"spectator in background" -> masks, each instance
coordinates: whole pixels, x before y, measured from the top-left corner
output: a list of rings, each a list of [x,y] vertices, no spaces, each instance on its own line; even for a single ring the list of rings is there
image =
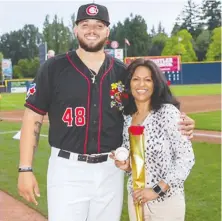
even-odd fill
[[[51,59],[50,58],[55,56],[55,51],[53,50],[49,50],[47,55],[47,59]]]

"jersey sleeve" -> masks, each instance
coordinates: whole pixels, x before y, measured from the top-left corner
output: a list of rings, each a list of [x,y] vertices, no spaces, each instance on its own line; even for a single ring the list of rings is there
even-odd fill
[[[45,62],[39,69],[36,76],[33,81],[28,90],[26,98],[26,101],[24,105],[26,107],[41,115],[45,115],[48,112],[51,101],[51,91],[50,86],[52,83],[50,82],[49,73],[49,62]]]

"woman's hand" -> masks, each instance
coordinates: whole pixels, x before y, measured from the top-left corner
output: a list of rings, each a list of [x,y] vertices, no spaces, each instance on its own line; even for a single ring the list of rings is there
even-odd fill
[[[182,134],[186,136],[190,139],[194,138],[193,137],[193,131],[195,127],[195,122],[192,118],[188,117],[185,113],[181,113],[181,117],[180,115],[181,121],[179,122],[181,133],[182,131]]]
[[[110,153],[112,154],[108,156],[115,161],[115,163],[116,167],[117,167],[122,170],[129,172],[131,171],[130,162],[129,157],[128,159],[124,161],[120,161],[115,158],[115,153],[114,151]]]
[[[143,204],[149,202],[147,201],[151,201],[156,199],[160,196],[158,194],[154,192],[152,188],[145,188],[143,189],[138,189],[133,192],[133,198],[135,203],[138,203]]]

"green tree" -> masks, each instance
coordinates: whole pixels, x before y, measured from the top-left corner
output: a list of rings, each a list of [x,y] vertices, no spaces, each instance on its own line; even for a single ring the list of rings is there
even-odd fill
[[[174,26],[171,32],[171,36],[175,35],[175,33],[176,35],[178,31],[179,33],[180,29],[180,24],[179,26],[178,22],[175,22]]]
[[[153,24],[151,31],[151,37],[155,36],[156,35],[156,31],[154,26]]]
[[[49,18],[49,16],[47,15],[44,22],[43,27],[43,33],[44,39],[47,43],[48,50],[49,49],[50,49],[54,50],[56,54],[63,53],[64,53],[69,50],[70,46],[71,37],[72,33],[70,31],[69,27],[65,26],[62,19],[59,19],[57,15],[54,16],[52,23],[50,23]]]
[[[29,72],[29,60],[27,59],[21,59],[19,60],[17,65],[14,65],[13,70],[13,78],[25,78],[25,74],[26,76]]]
[[[78,40],[75,36],[74,34],[74,30],[73,30],[75,26],[76,17],[74,12],[71,16],[71,19],[70,32],[71,33],[70,46],[69,45],[70,49],[77,49],[78,47]]]
[[[49,19],[50,18],[49,15],[46,15],[45,20],[43,24],[43,39],[44,39],[43,41],[47,42],[47,47],[51,49],[53,49],[53,45],[51,40],[52,38],[51,25]]]
[[[202,61],[205,60],[208,47],[209,47],[211,35],[209,30],[203,30],[197,38],[195,42],[195,49],[198,59],[198,61]]]
[[[12,62],[12,64],[16,64],[20,58],[23,58],[27,56],[27,51],[23,43],[19,44],[21,43],[19,42],[23,42],[22,31],[20,30],[16,31],[15,31],[8,33],[7,33],[1,36],[0,43],[0,51],[4,52],[3,53],[5,58],[11,58]]]
[[[181,55],[182,60],[183,62],[187,62],[196,61],[197,59],[195,52],[193,48],[192,41],[192,37],[190,33],[186,30],[181,30],[175,35],[168,39],[164,48],[162,52],[162,55]]]
[[[37,37],[39,34],[38,28],[33,25],[25,25],[22,30],[22,37],[23,41],[21,42],[20,43],[23,48],[27,51],[25,56],[24,57],[32,59],[33,58],[37,56],[38,56],[38,49],[36,45],[37,39]]]
[[[24,78],[23,75],[22,69],[21,69],[20,65],[14,65],[13,68],[13,79],[20,79]]]
[[[165,31],[164,27],[163,27],[161,22],[159,22],[157,32],[159,34],[164,33],[165,35]]]
[[[35,77],[40,65],[40,62],[38,57],[36,57],[30,61],[29,69],[29,73],[28,76],[24,76],[24,77],[29,78],[33,78]]]
[[[120,22],[119,22],[111,28],[110,33],[109,39],[111,40],[115,40],[119,42],[121,47],[125,46],[124,45],[124,41],[123,37],[124,31],[125,30],[124,25]]]
[[[17,31],[13,31],[9,33],[3,34],[0,39],[0,50],[4,55],[5,58],[11,58],[12,62],[12,65],[17,64],[18,60],[26,58],[33,58],[38,55],[38,50],[36,44],[37,37],[39,33],[38,28],[33,25],[25,25],[23,28]]]
[[[212,40],[210,44],[207,52],[206,59],[208,61],[220,61],[221,59],[221,33],[222,29],[220,26],[219,28],[216,28],[213,30],[213,34],[211,40]]]
[[[196,30],[199,23],[201,22],[200,11],[199,5],[195,4],[193,0],[188,0],[187,3],[184,8],[182,12],[178,18],[178,19],[180,26],[179,30],[187,29],[195,39],[196,35]]]
[[[208,29],[212,31],[213,30],[217,27],[220,27],[221,25],[221,1],[215,0],[203,0],[202,8],[202,12],[203,16],[202,19],[204,20],[208,27]]]
[[[18,62],[18,64],[13,66],[13,78],[34,78],[36,74],[40,64],[39,62],[39,58],[35,57],[37,58],[31,59],[20,59]]]
[[[149,52],[149,55],[152,56],[160,56],[164,47],[165,47],[166,41],[168,40],[168,36],[166,34],[160,33],[158,34],[152,38],[152,46]]]
[[[126,38],[128,39],[131,45],[128,48],[127,52],[127,56],[143,56],[147,55],[151,47],[151,37],[148,35],[147,30],[147,26],[145,21],[140,15],[136,15],[134,16],[131,14],[129,18],[126,18],[123,24],[121,22],[117,23],[117,25],[112,27],[110,38],[112,40],[116,40],[119,42],[120,48],[124,48],[125,45],[124,40]]]

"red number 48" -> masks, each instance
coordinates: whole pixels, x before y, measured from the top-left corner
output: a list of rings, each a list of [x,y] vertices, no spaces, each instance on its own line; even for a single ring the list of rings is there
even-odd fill
[[[76,107],[74,111],[75,123],[76,126],[84,126],[86,122],[85,116],[86,112],[84,107]],[[67,124],[68,127],[72,127],[73,125],[73,109],[71,108],[66,108],[65,112],[64,113],[62,118],[63,122]]]

